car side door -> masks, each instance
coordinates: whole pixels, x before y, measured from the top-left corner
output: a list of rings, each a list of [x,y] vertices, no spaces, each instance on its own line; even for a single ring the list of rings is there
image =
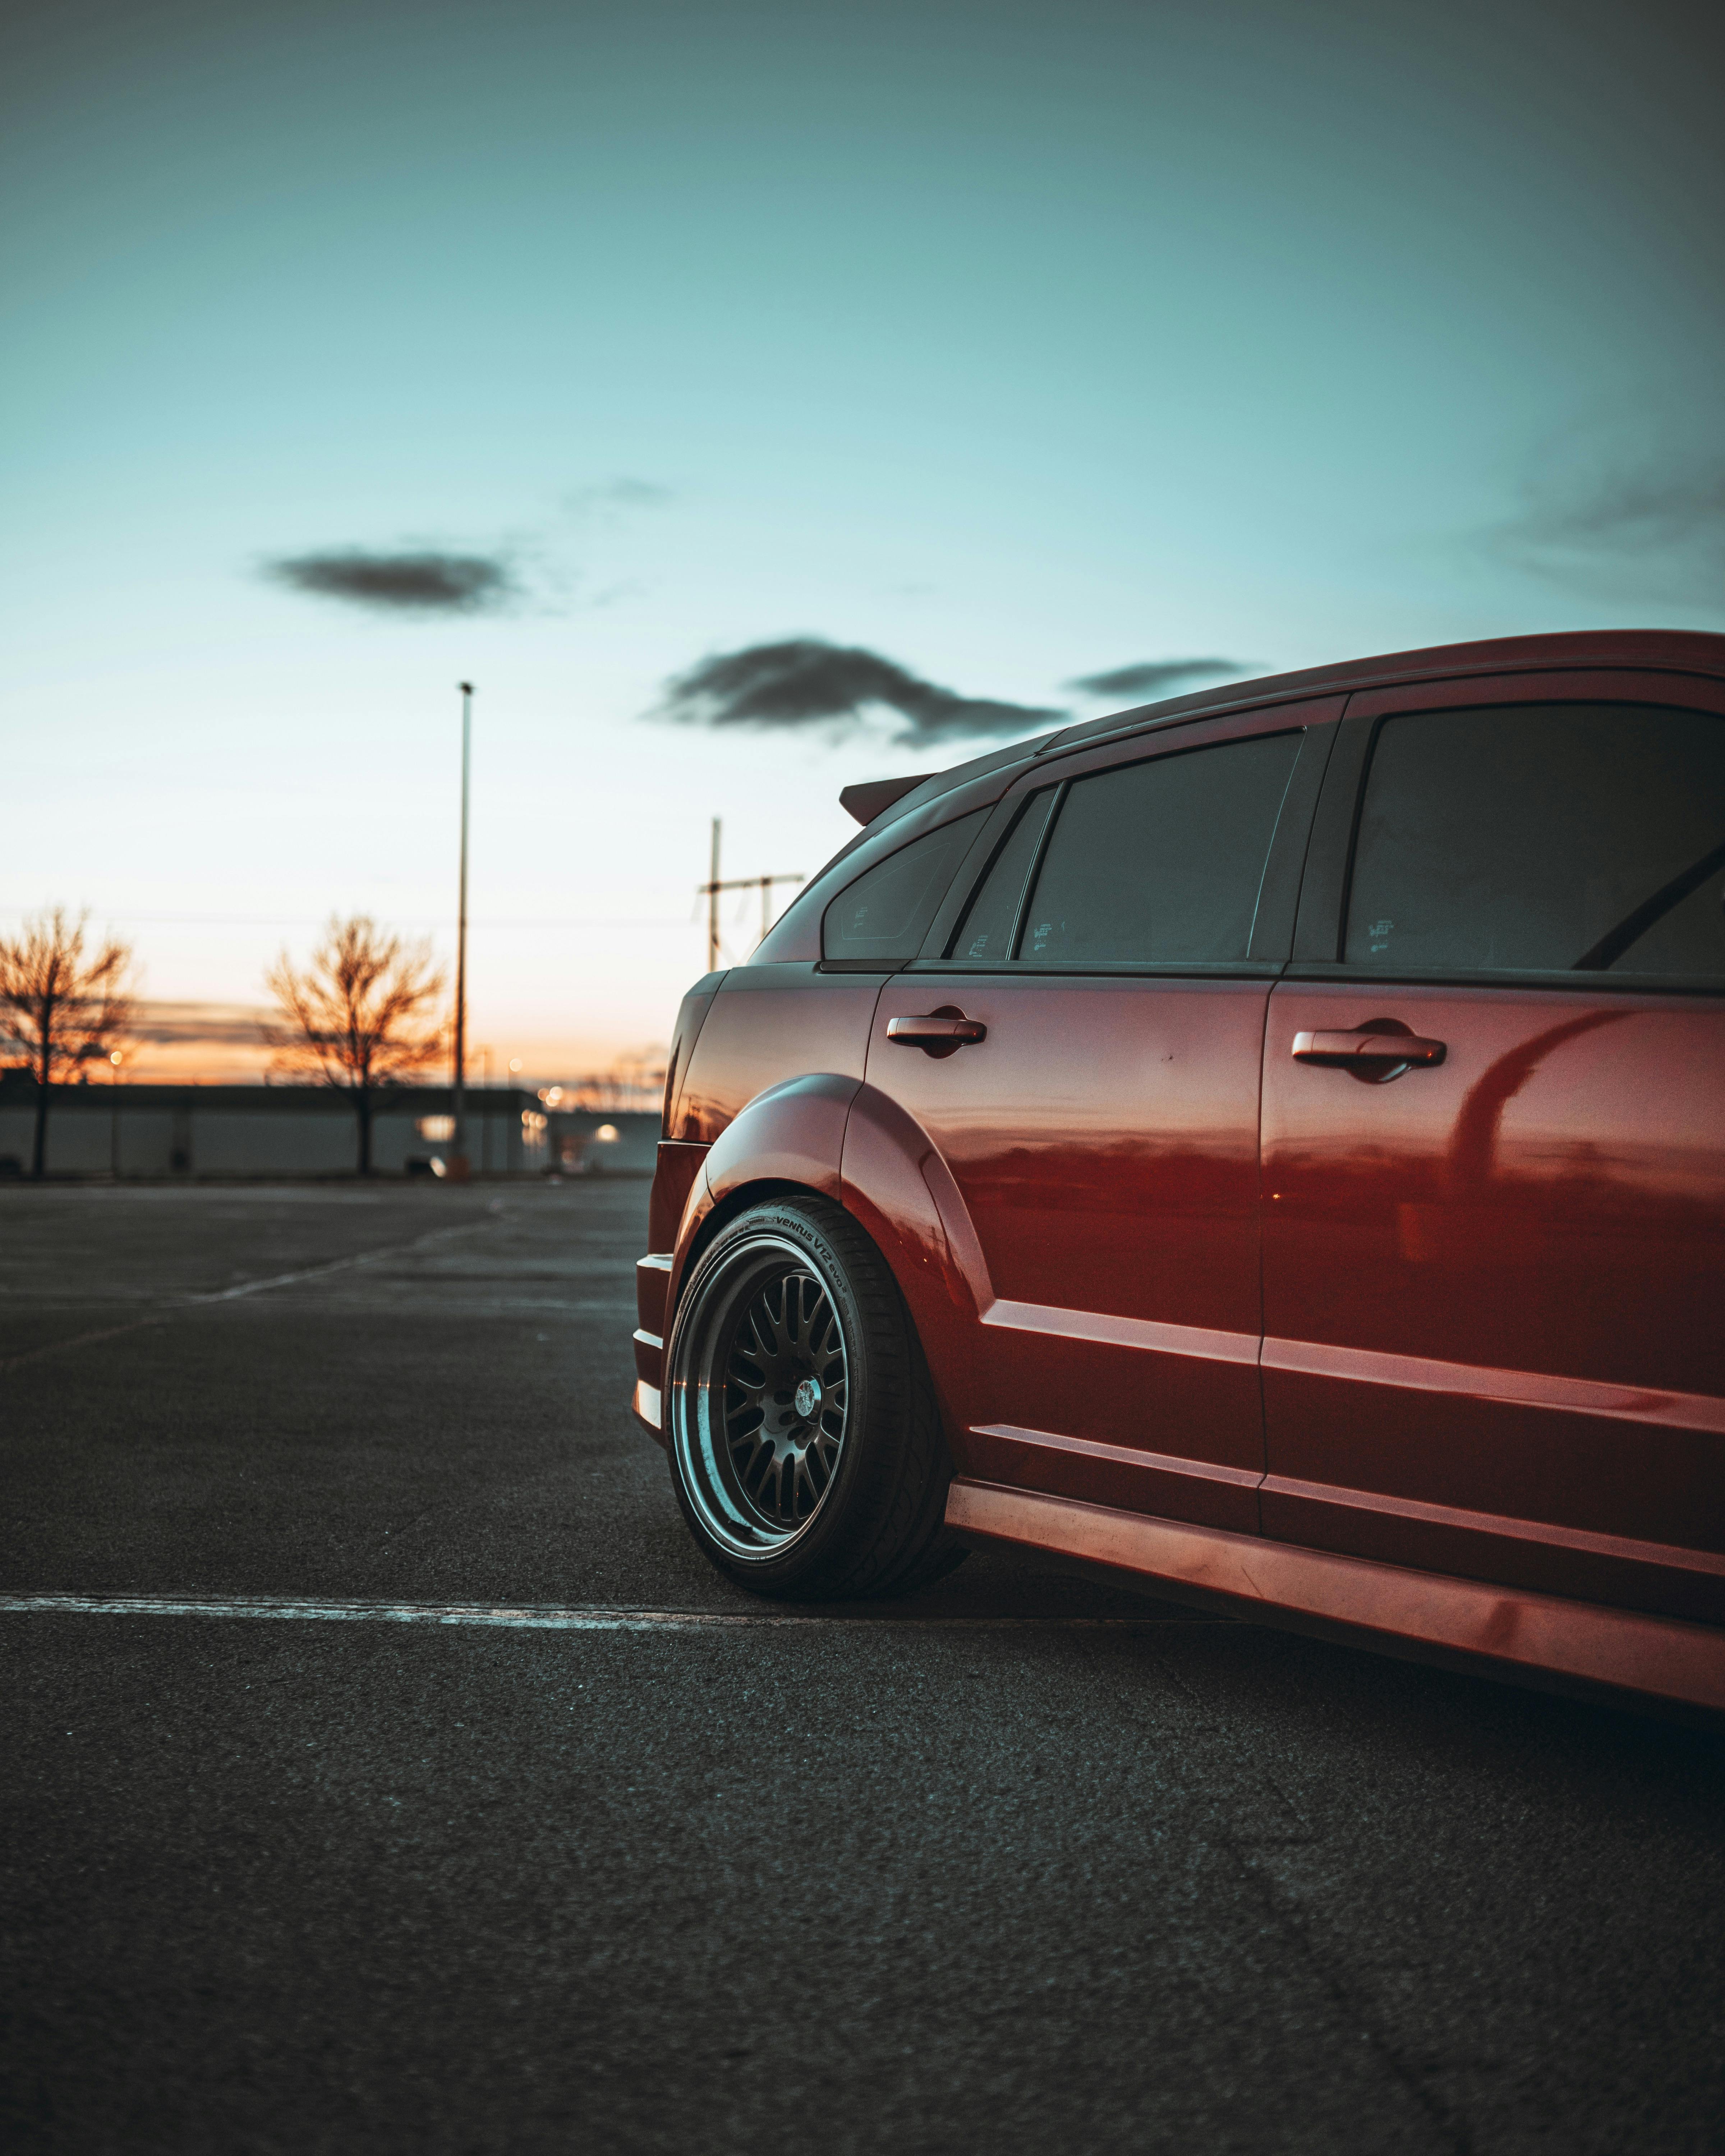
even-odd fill
[[[1287,952],[1309,820],[1341,698],[1173,728],[1055,759],[1018,781],[978,844],[978,870],[949,899],[919,960],[889,981],[875,1014],[865,1079],[914,1119],[950,1176],[986,1269],[955,1442],[964,1472],[989,1481],[1254,1533],[1263,1455],[1257,1363],[1260,1337],[1258,1163],[1259,1077],[1266,998]]]
[[[1725,1614],[1725,709],[1719,685],[1689,676],[1602,673],[1372,691],[1350,704],[1317,819],[1292,964],[1270,998],[1264,1081],[1266,1533],[1306,1545],[1695,1619]]]

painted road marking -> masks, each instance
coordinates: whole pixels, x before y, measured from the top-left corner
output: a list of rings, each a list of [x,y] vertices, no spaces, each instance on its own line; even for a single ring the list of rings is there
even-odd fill
[[[892,1625],[955,1630],[1151,1629],[1172,1623],[1230,1624],[1229,1618],[1182,1610],[1164,1615],[1115,1617],[1050,1616],[921,1616],[885,1612],[864,1617],[768,1612],[724,1612],[595,1605],[518,1605],[253,1596],[167,1597],[146,1595],[0,1593],[0,1614],[58,1614],[121,1616],[162,1616],[409,1624],[585,1631],[642,1631],[824,1626],[830,1629]]]

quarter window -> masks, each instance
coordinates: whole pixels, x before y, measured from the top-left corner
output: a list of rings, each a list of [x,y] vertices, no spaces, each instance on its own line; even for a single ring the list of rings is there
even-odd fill
[[[989,812],[985,808],[942,826],[903,847],[857,878],[829,904],[823,919],[823,957],[827,960],[896,966],[916,957],[957,868]]]
[[[1173,754],[1075,781],[1060,807],[1019,932],[1018,957],[1030,964],[1239,963],[1248,958],[1265,869],[1301,737],[1294,732]]]
[[[1406,715],[1384,721],[1373,746],[1356,846],[1344,949],[1348,963],[1378,971],[1551,971],[1718,978],[1725,970],[1725,722],[1707,713],[1652,706],[1550,705]]]

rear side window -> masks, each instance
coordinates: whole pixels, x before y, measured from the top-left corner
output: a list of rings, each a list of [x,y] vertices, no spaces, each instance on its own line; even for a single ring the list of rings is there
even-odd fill
[[[1401,716],[1384,721],[1373,745],[1356,845],[1344,949],[1347,963],[1373,970],[1552,971],[1720,978],[1725,965],[1725,720],[1704,713],[1645,706],[1532,706]]]
[[[957,869],[989,812],[986,808],[925,834],[865,872],[830,901],[823,917],[822,948],[824,960],[894,966],[915,957]]]
[[[1296,732],[1192,750],[1074,781],[1060,808],[1019,932],[1017,956],[1029,963],[1221,963],[1247,959],[1269,851],[1301,738]]]

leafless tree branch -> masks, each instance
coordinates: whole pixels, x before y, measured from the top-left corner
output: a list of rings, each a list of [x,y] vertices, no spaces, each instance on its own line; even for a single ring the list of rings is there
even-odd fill
[[[110,933],[101,945],[86,955],[87,910],[73,921],[58,905],[27,918],[18,937],[0,940],[0,1023],[36,1076],[38,1092],[32,1174],[44,1174],[50,1087],[73,1067],[106,1056],[125,1034],[131,1016],[132,948]]]
[[[444,1052],[444,1029],[429,1016],[445,984],[426,942],[408,945],[365,915],[332,916],[308,967],[296,968],[285,949],[264,976],[280,1014],[279,1023],[264,1028],[265,1040],[278,1050],[277,1067],[352,1093],[358,1121],[361,1173],[370,1173],[371,1094],[424,1068]]]

